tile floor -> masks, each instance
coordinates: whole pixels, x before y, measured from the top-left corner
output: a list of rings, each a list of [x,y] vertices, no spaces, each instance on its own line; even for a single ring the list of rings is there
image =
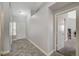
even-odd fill
[[[13,41],[12,48],[11,52],[8,54],[6,55],[9,56],[45,56],[42,52],[33,45],[26,39],[21,39]]]
[[[43,53],[31,43],[26,39],[21,39],[13,41],[12,45],[12,49],[11,52],[3,56],[45,56],[45,54]],[[53,52],[55,53],[51,54],[51,56],[61,56],[63,55],[57,52]]]

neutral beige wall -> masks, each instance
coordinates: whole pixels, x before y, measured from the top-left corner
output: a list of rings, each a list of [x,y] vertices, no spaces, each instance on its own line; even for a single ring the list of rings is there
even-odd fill
[[[4,10],[2,8],[3,6],[1,4],[0,8],[1,6],[0,11],[0,51],[1,53],[3,49],[3,45],[2,42],[3,44],[4,34]]]
[[[2,43],[3,47],[1,48],[3,48],[3,52],[7,52],[10,51],[11,46],[10,41],[11,39],[9,35],[9,21],[10,23],[9,14],[9,10],[10,12],[9,7],[9,3],[8,2],[4,2],[3,5],[3,10],[4,14],[3,12],[4,15],[3,19],[4,17],[3,21],[4,19],[4,26],[3,24],[4,31],[2,33]]]
[[[77,38],[76,36],[77,40],[76,38],[77,42],[76,40],[77,44],[76,42],[77,48],[76,47],[77,51],[76,49],[76,55],[79,56],[79,9],[75,12],[77,12],[76,17],[77,15],[76,20],[76,28],[77,32],[76,30],[77,34]]]
[[[1,50],[1,4],[0,6],[0,52]]]

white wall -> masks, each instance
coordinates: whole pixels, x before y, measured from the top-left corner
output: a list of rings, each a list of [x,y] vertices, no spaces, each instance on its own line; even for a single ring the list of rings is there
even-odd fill
[[[77,34],[76,39],[77,37],[76,41],[77,39],[76,44],[76,48],[77,46],[76,51],[76,55],[79,56],[79,7],[76,14],[76,28],[77,32],[76,30]]]
[[[2,50],[3,48],[3,52],[7,52],[10,51],[11,46],[10,39],[11,41],[11,37],[9,35],[9,21],[10,23],[9,15],[10,17],[9,13],[10,9],[9,8],[9,3],[7,2],[6,4],[4,1],[3,6],[4,17],[3,21],[4,19],[4,24],[3,22],[4,26],[4,30],[2,34],[2,41],[3,45],[2,43],[3,47]]]
[[[70,28],[71,30],[71,36],[72,34],[71,38],[73,39],[74,37],[74,33],[76,30],[76,19],[72,19],[68,18],[67,21],[67,29]]]
[[[45,7],[41,9],[41,10],[31,17],[30,22],[29,28],[30,26],[29,31],[29,37],[31,41],[32,41],[41,48],[44,52],[49,53],[52,49],[53,51],[53,36],[52,38],[53,34],[53,30],[52,19],[52,15],[48,7]]]
[[[0,52],[1,50],[1,2],[0,4]]]
[[[71,11],[70,13],[69,11],[69,15],[67,12],[68,17],[67,15],[66,23],[67,29],[66,30],[69,28],[71,28],[72,35],[71,33],[73,39],[74,36],[75,35],[73,35],[76,30],[76,11]]]

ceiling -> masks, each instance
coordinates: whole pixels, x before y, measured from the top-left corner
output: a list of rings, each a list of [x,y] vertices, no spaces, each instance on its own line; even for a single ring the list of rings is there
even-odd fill
[[[21,9],[22,10],[28,10],[26,9],[30,10],[32,15],[46,3],[44,2],[11,2],[11,6],[10,6],[15,13],[16,11]]]
[[[56,3],[50,6],[50,8],[53,12],[54,11],[61,9],[66,6],[67,6],[73,2],[56,2]]]
[[[76,10],[73,10],[73,11],[66,13],[68,14],[68,18],[72,19],[76,19]]]

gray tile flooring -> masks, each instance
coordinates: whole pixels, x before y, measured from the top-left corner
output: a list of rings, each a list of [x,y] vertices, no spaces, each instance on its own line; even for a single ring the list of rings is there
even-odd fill
[[[44,54],[32,44],[26,39],[21,39],[13,41],[12,48],[11,52],[5,55],[6,56],[45,56],[45,54]],[[56,52],[51,55],[52,56],[62,56],[62,55]]]

